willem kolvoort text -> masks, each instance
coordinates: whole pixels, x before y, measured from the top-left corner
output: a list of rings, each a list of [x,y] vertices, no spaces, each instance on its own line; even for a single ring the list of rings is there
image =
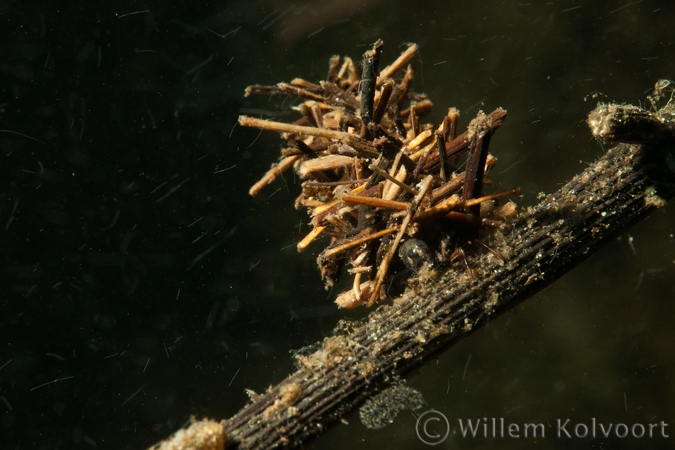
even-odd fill
[[[666,429],[669,425],[663,421],[656,423],[635,423],[631,424],[619,423],[606,423],[598,422],[592,417],[589,423],[580,422],[576,423],[570,423],[570,419],[556,419],[555,424],[531,423],[520,424],[516,423],[506,423],[504,418],[483,418],[474,420],[469,419],[465,420],[458,419],[459,431],[462,437],[505,438],[534,438],[541,439],[546,437],[546,431],[552,432],[555,437],[563,439],[584,438],[669,438]]]

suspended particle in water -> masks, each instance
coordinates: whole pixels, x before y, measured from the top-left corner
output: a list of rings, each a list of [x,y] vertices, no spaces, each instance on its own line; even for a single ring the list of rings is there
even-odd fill
[[[418,409],[422,407],[424,403],[422,394],[418,391],[412,388],[402,385],[397,385],[384,390],[366,401],[364,405],[360,408],[360,418],[362,423],[369,429],[380,429],[394,422],[394,420],[400,412],[407,409],[412,410]]]

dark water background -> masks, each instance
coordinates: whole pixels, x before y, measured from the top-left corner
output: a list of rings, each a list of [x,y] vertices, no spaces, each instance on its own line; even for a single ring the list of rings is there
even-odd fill
[[[299,187],[291,174],[253,199],[246,192],[278,156],[279,136],[233,126],[240,112],[289,122],[296,117],[280,99],[242,99],[246,84],[270,84],[300,76],[313,82],[325,77],[328,57],[338,53],[358,60],[367,45],[382,37],[385,43],[384,65],[395,58],[406,41],[420,44],[415,90],[426,92],[437,107],[430,121],[436,122],[451,105],[462,110],[462,127],[481,109],[507,108],[510,117],[492,141],[491,151],[500,160],[492,175],[496,188],[523,187],[522,205],[534,204],[537,193],[553,191],[604,151],[590,136],[583,119],[596,103],[584,98],[598,91],[618,102],[642,102],[658,78],[674,78],[675,3],[667,1],[364,1],[301,2],[271,1],[191,2],[28,2],[0,1],[0,265],[0,449],[143,448],[168,435],[192,415],[229,418],[247,402],[244,387],[260,391],[284,378],[294,367],[289,352],[327,336],[339,318],[364,316],[365,311],[339,312],[321,285],[312,252],[297,254],[294,245],[308,230],[305,213],[291,208]],[[667,423],[675,436],[674,209],[668,205],[535,298],[471,336],[408,381],[424,395],[427,405],[452,418],[504,417],[508,422],[580,422]],[[369,431],[354,416],[318,441],[313,448],[426,448],[415,436],[415,418],[407,412],[385,430]],[[537,448],[674,448],[673,439],[555,439],[552,430]],[[531,448],[534,440],[465,439],[454,435],[441,448]]]

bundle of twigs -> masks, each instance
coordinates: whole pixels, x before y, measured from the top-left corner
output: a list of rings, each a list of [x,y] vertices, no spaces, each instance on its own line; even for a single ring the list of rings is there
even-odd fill
[[[418,121],[430,112],[432,104],[425,95],[412,92],[411,87],[415,72],[409,63],[418,47],[410,44],[393,63],[378,73],[383,44],[380,39],[364,54],[361,75],[350,58],[331,57],[327,79],[317,84],[301,79],[272,86],[249,85],[245,94],[284,95],[303,100],[296,108],[303,116],[292,125],[240,116],[240,125],[281,132],[288,143],[279,161],[249,191],[254,196],[292,166],[304,181],[295,208],[308,207],[312,231],[297,244],[300,252],[321,235],[330,236],[330,242],[316,259],[327,286],[333,286],[347,262],[354,277],[353,289],[337,296],[336,303],[341,307],[350,309],[367,302],[369,306],[386,297],[385,282],[392,279],[391,273],[408,273],[410,284],[416,277],[433,275],[434,265],[464,262],[467,270],[472,273],[460,244],[471,241],[480,243],[479,237],[501,226],[516,213],[512,201],[497,208],[496,199],[519,192],[519,188],[484,196],[485,173],[497,160],[487,153],[491,137],[506,119],[506,111],[500,108],[487,115],[480,111],[464,133],[457,135],[459,111],[451,107],[438,127]],[[393,79],[406,64],[405,72],[398,82]],[[460,159],[462,153],[468,153],[464,160]]]

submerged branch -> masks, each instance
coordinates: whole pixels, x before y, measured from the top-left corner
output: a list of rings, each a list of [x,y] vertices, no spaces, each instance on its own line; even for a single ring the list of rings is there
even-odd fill
[[[361,407],[365,401],[403,377],[418,370],[426,363],[500,314],[512,308],[553,282],[611,241],[629,226],[642,219],[675,195],[675,175],[666,163],[675,149],[675,141],[662,139],[650,145],[619,144],[556,192],[518,216],[509,229],[492,235],[492,246],[506,261],[484,251],[469,257],[476,276],[450,269],[435,280],[427,277],[415,290],[409,290],[401,297],[372,311],[367,321],[346,334],[327,337],[318,351],[309,356],[298,356],[298,369],[286,379],[269,390],[224,423],[228,449],[263,449],[283,447],[303,447]]]

